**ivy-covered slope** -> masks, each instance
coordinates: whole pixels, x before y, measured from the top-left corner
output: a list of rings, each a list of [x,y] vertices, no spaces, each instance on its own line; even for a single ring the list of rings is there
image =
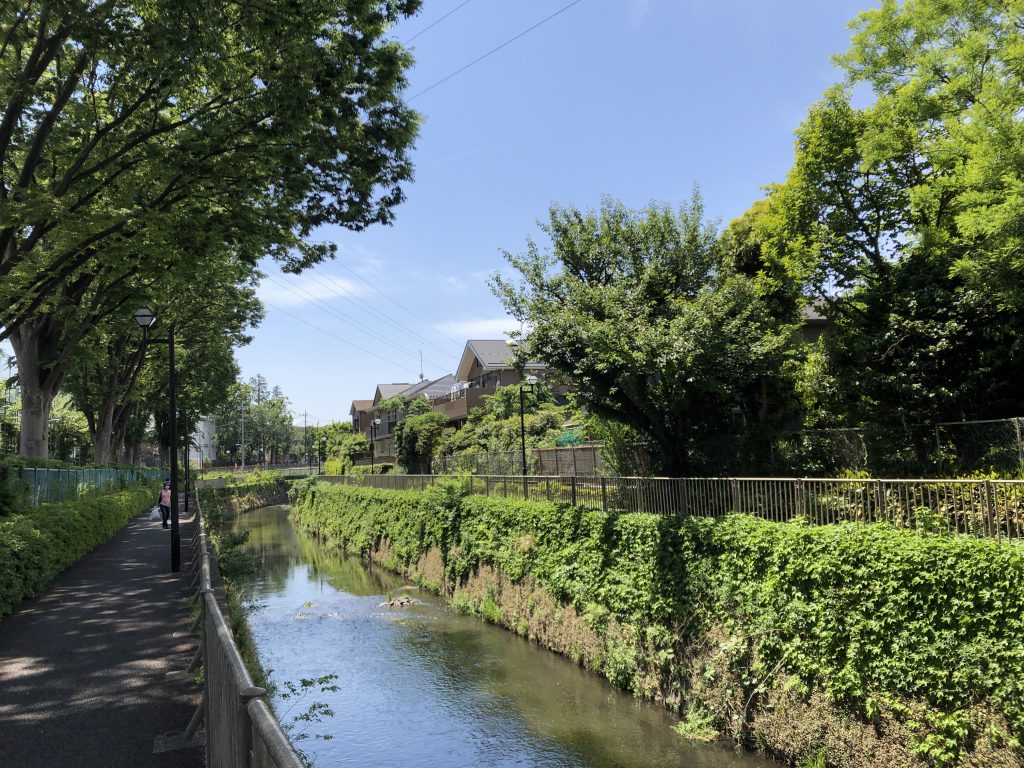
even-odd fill
[[[1020,766],[1024,721],[1024,550],[996,542],[899,530],[883,524],[812,527],[798,523],[780,524],[740,515],[714,519],[605,514],[552,504],[464,495],[455,484],[421,493],[334,486],[303,480],[292,490],[296,519],[305,528],[363,554],[386,554],[387,564],[422,578],[429,552],[440,553],[440,578],[427,579],[463,606],[570,655],[637,694],[661,699],[692,721],[711,723],[721,732],[792,762],[833,766]],[[550,624],[571,620],[585,630],[561,639]],[[542,594],[550,595],[561,607],[541,618]]]

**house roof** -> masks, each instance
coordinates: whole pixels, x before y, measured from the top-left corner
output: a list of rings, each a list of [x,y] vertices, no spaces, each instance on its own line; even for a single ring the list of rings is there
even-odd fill
[[[481,367],[486,370],[514,370],[513,362],[515,351],[514,346],[505,340],[468,340],[456,374],[457,380],[467,380],[474,360],[478,361]],[[541,361],[527,361],[525,369],[542,369],[546,367]]]
[[[367,411],[373,406],[374,402],[371,398],[368,400],[353,400],[350,410],[350,414]]]
[[[409,398],[417,397],[422,395],[431,398],[438,397],[449,393],[456,380],[454,374],[449,374],[434,380],[423,380],[409,387],[401,393],[404,397]]]
[[[828,318],[820,312],[817,303],[813,304],[805,305],[800,308],[801,319],[808,324],[824,324],[828,322]]]
[[[382,400],[390,398],[401,393],[406,389],[410,387],[410,383],[393,383],[389,384],[383,383],[377,385],[375,395],[372,402],[374,406]]]

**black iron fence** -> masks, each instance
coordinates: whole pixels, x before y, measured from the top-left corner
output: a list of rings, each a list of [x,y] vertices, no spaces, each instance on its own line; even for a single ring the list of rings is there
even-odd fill
[[[802,518],[813,524],[830,524],[848,521],[890,523],[899,527],[975,535],[1016,542],[1024,538],[1024,480],[756,478],[674,478],[472,475],[463,478],[470,493],[555,502],[606,512],[718,517],[735,511],[781,522]],[[435,475],[403,475],[359,476],[323,476],[326,482],[398,490],[424,490],[447,476]]]

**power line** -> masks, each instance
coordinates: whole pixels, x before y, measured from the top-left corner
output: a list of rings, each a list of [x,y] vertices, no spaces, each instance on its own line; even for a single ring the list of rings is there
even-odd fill
[[[540,21],[477,58],[424,89],[405,99],[408,103],[421,96],[485,59],[536,29],[584,0],[574,0]]]
[[[403,45],[407,46],[411,42],[425,33],[446,19],[467,4],[473,0],[465,0],[463,2],[447,13],[410,38],[404,41]]]
[[[418,373],[415,370],[408,368],[401,364],[389,359],[322,328],[294,314],[267,301],[263,300],[264,304],[297,320],[319,331],[382,361],[399,368],[414,373]]]
[[[338,264],[374,290],[386,299],[401,309],[414,318],[434,328],[442,336],[457,344],[463,344],[464,342],[457,340],[445,333],[430,321],[418,315],[397,301],[368,280],[340,261],[337,261]]]
[[[297,291],[302,291],[314,302],[322,306],[326,311],[339,319],[352,325],[358,329],[390,346],[392,349],[412,355],[416,355],[416,351],[410,349],[381,334],[374,329],[348,314],[337,309],[300,286],[290,286],[268,275],[270,280],[299,298],[303,298]],[[435,361],[428,360],[431,366],[439,370],[446,370],[445,366],[439,364]]]
[[[329,281],[336,289],[341,291],[353,301],[359,303],[369,312],[382,321],[390,325],[399,331],[420,341],[427,345],[432,347],[441,354],[447,355],[451,354],[449,350],[445,350],[429,339],[422,336],[415,331],[397,322],[384,313],[378,310],[369,303],[344,286],[342,282],[336,280],[330,275],[309,272],[310,277],[326,288],[331,288],[319,278]]]

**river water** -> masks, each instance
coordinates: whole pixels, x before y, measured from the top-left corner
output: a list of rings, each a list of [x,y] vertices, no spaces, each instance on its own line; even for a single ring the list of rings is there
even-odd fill
[[[259,654],[277,688],[274,705],[282,721],[306,737],[295,742],[319,768],[358,766],[445,768],[527,766],[542,768],[767,768],[776,764],[718,746],[688,743],[671,728],[676,719],[656,705],[635,701],[592,673],[505,630],[453,612],[441,599],[319,542],[291,526],[287,507],[271,507],[235,518],[235,529],[251,531],[248,546],[260,558],[260,572],[243,583],[244,598],[253,607],[249,618]],[[281,699],[288,682],[337,674],[337,692],[311,692],[298,701]],[[334,714],[318,722],[294,721],[312,703],[328,705]],[[408,607],[390,608],[381,603],[406,594],[415,601]]]

